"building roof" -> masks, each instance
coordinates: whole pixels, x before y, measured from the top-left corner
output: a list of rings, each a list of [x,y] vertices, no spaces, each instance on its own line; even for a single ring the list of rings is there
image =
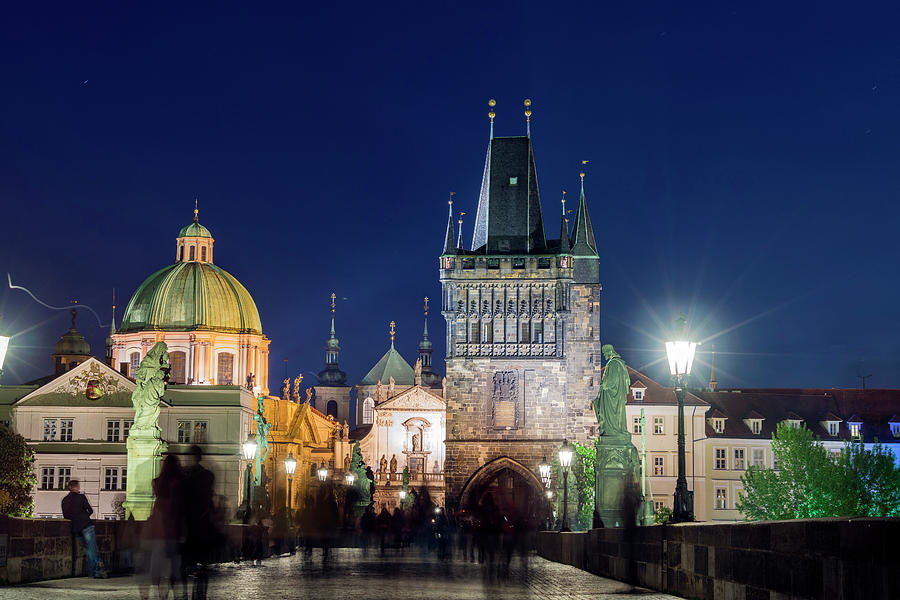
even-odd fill
[[[582,175],[581,189],[580,196],[576,213],[572,237],[572,254],[579,256],[597,257],[598,256],[594,234],[586,202],[584,191],[584,181]]]
[[[546,244],[532,144],[528,136],[516,137],[495,137],[490,140],[486,157],[471,250],[487,254],[522,254],[545,251]]]
[[[223,269],[211,263],[189,261],[172,264],[149,276],[140,286],[129,301],[118,333],[153,330],[174,331],[207,330],[234,333],[246,333],[263,334],[257,308],[251,295],[239,281]]]
[[[638,371],[626,365],[632,383],[630,388],[635,388],[637,383],[641,388],[645,388],[643,398],[640,402],[633,399],[633,394],[630,389],[627,398],[627,404],[634,405],[670,405],[674,406],[677,405],[677,399],[673,388],[667,387],[660,384],[645,374]],[[707,406],[706,402],[689,391],[686,393],[684,402],[686,406]]]
[[[360,385],[375,385],[380,381],[382,385],[388,385],[392,376],[396,385],[407,386],[413,386],[415,382],[415,375],[414,370],[396,350],[392,342],[390,348],[365,376],[360,383]]]
[[[197,237],[212,238],[211,232],[204,226],[195,221],[180,230],[178,237]]]
[[[828,421],[844,421],[857,420],[862,423],[861,432],[864,441],[872,442],[876,439],[887,441],[894,439],[889,426],[890,418],[900,411],[900,390],[783,389],[744,389],[731,391],[698,392],[699,396],[708,402],[713,410],[719,410],[728,417],[724,433],[719,434],[707,425],[707,435],[714,437],[770,438],[779,423],[786,419],[800,419],[807,428],[824,440],[850,440],[850,433],[846,426],[840,426],[838,436],[831,436],[822,423]],[[744,423],[743,416],[754,410],[763,415],[765,419],[760,434],[754,435]]]
[[[82,334],[76,328],[75,321],[77,313],[77,309],[71,309],[71,326],[67,332],[63,334],[54,346],[53,356],[60,355],[73,355],[90,356],[90,346]]]

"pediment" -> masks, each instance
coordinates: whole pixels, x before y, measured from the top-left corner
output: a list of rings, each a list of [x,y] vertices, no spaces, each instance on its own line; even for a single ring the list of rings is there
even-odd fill
[[[405,410],[409,409],[420,410],[445,410],[446,406],[444,399],[440,397],[420,386],[416,386],[393,397],[376,406],[377,411],[392,410]]]
[[[20,399],[15,405],[44,405],[99,406],[131,406],[130,398],[136,386],[134,382],[117,371],[95,358],[91,357],[73,369],[62,374]],[[98,398],[89,398],[87,394],[89,386],[101,392]]]

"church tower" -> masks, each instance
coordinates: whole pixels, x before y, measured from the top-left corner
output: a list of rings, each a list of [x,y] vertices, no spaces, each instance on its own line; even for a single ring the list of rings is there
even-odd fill
[[[591,405],[600,380],[599,261],[583,183],[570,239],[564,204],[559,239],[546,240],[530,128],[531,102],[525,101],[529,135],[518,137],[493,137],[494,104],[491,100],[491,137],[487,150],[471,248],[453,246],[452,203],[439,270],[442,287],[442,313],[446,321],[447,358],[446,395],[447,400],[446,487],[448,505],[473,506],[494,489],[512,488],[512,493],[494,501],[514,501],[522,511],[528,506],[539,506],[544,491],[537,472],[543,456],[554,456],[565,439],[586,442],[596,424]]]
[[[424,325],[423,336],[418,346],[418,358],[421,368],[421,384],[427,387],[434,388],[441,388],[441,376],[433,370],[432,358],[433,350],[433,345],[429,338],[428,327],[428,305],[429,299],[426,295],[424,299]]]
[[[347,374],[340,369],[338,363],[340,348],[339,341],[335,333],[335,303],[336,295],[331,293],[331,324],[330,335],[325,345],[325,369],[317,374],[318,383],[315,387],[316,408],[325,414],[333,416],[340,423],[349,422],[350,416],[350,394],[351,388],[346,384]]]

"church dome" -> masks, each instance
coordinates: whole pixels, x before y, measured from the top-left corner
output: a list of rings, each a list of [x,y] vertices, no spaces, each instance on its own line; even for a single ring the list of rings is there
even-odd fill
[[[75,316],[76,312],[73,308],[71,319],[71,328],[55,343],[53,355],[90,355],[90,346],[82,334],[77,329],[75,325]]]
[[[192,223],[182,228],[179,233],[178,237],[197,237],[212,238],[210,231],[204,226],[195,221]]]
[[[143,282],[129,301],[118,333],[152,330],[173,331],[206,330],[237,333],[262,334],[261,323],[255,302],[245,287],[226,271],[209,262],[193,261],[182,261],[168,266],[154,273]],[[196,225],[209,235],[208,230],[198,224],[193,224],[182,230],[181,238],[185,230]]]

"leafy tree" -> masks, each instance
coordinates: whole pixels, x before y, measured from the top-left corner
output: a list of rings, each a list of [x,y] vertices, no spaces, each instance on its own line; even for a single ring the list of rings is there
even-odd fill
[[[36,477],[34,471],[34,451],[26,443],[24,437],[15,433],[8,427],[0,424],[0,454],[3,458],[0,462],[0,514],[16,517],[33,517],[33,498],[31,494],[36,484]]]
[[[654,522],[657,524],[666,524],[671,518],[673,512],[672,509],[666,506],[661,506],[654,514]]]
[[[574,442],[576,453],[571,466],[572,474],[574,479],[577,497],[577,505],[576,530],[587,530],[593,526],[595,473],[594,468],[596,460],[596,448],[592,445],[584,445]]]
[[[846,446],[835,460],[808,428],[802,426],[795,428],[783,423],[778,426],[772,440],[772,451],[779,466],[778,470],[751,466],[741,478],[744,490],[737,503],[738,510],[749,520],[769,520],[850,516],[888,516],[900,514],[900,470],[894,464],[894,455],[877,444],[869,451],[859,442]]]

